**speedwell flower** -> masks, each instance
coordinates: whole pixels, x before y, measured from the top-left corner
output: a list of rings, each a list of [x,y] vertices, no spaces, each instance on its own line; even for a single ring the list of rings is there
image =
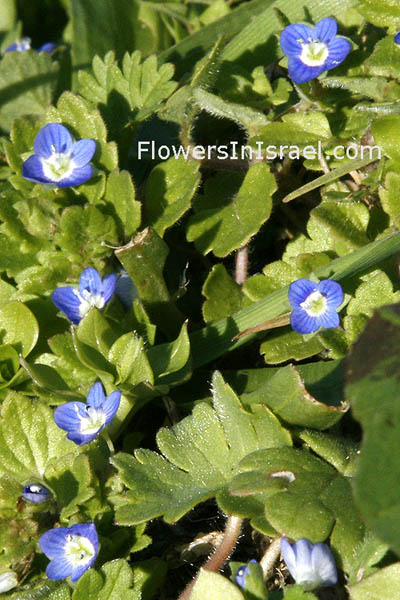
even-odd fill
[[[31,40],[29,37],[25,37],[19,40],[18,40],[7,47],[4,51],[4,53],[13,52],[11,51],[23,52],[31,49]]]
[[[351,49],[351,45],[349,41],[341,37],[337,37],[337,24],[334,18],[325,18],[318,22],[314,27],[301,24],[293,24],[286,27],[281,34],[280,43],[283,51],[289,59],[288,65],[289,75],[295,83],[300,84],[312,80],[325,71],[334,68],[344,61]]]
[[[23,490],[23,494],[24,499],[28,500],[33,503],[38,504],[43,502],[49,499],[51,495],[48,489],[42,485],[34,483],[36,484],[31,484],[24,486]]]
[[[249,574],[250,576],[250,570],[248,565],[243,565],[238,568],[235,577],[236,584],[241,588],[245,588],[246,578]],[[254,563],[258,562],[254,559],[250,559],[250,563]]]
[[[398,32],[397,32],[394,38],[395,43],[398,45],[400,45],[400,31]]]
[[[97,381],[90,389],[86,400],[86,404],[82,402],[69,402],[56,408],[54,414],[55,423],[62,429],[68,432],[67,438],[79,445],[84,445],[92,441],[98,434],[114,417],[119,407],[121,395],[121,391],[114,391],[106,397],[102,384]]]
[[[23,52],[31,49],[31,40],[28,36],[19,40],[18,40],[7,47],[4,51],[4,53],[13,52],[11,51]],[[56,44],[52,42],[47,42],[37,49],[37,53],[44,51],[50,54],[56,48]]]
[[[284,536],[281,540],[281,551],[283,559],[291,575],[296,582],[304,587],[305,590],[309,591],[321,586],[325,587],[337,584],[337,572],[335,562],[329,547],[323,543],[312,544],[308,539],[302,538],[291,545]]]
[[[75,142],[67,128],[58,123],[50,123],[41,128],[34,141],[34,154],[23,163],[22,174],[24,178],[35,183],[52,184],[61,187],[72,187],[84,183],[92,177],[93,169],[89,163],[93,156],[96,148],[96,142],[91,139],[83,139]]]
[[[115,293],[126,308],[130,309],[135,299],[139,298],[139,294],[137,289],[129,275],[126,270],[121,270],[117,280],[115,289]]]
[[[87,267],[81,274],[79,281],[79,288],[72,286],[65,286],[57,289],[52,292],[51,297],[54,303],[68,318],[73,324],[78,324],[83,317],[87,314],[92,307],[96,307],[101,311],[111,299],[114,294],[117,276],[116,274],[110,274],[106,276],[102,280],[97,270],[91,267]]]
[[[97,556],[99,548],[98,536],[94,523],[77,524],[67,528],[55,528],[48,531],[41,536],[39,540],[40,547],[44,554],[51,560],[46,569],[47,578],[54,580],[58,580],[71,576],[71,581],[76,581],[81,577],[83,573],[93,565]]]
[[[289,289],[289,301],[293,309],[290,318],[290,322],[293,329],[300,334],[312,333],[321,327],[326,328],[336,328],[339,324],[339,317],[337,310],[342,303],[344,297],[342,288],[339,283],[331,280],[324,280],[319,283],[306,279],[302,278],[291,283]]]

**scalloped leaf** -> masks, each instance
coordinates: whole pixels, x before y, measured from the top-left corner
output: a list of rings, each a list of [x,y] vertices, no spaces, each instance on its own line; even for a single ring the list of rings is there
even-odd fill
[[[198,503],[214,496],[219,496],[220,492],[227,489],[240,460],[249,453],[259,448],[286,446],[291,444],[290,437],[266,406],[254,406],[250,412],[246,412],[229,386],[225,384],[220,374],[216,373],[213,379],[213,408],[204,403],[197,405],[192,414],[170,429],[161,429],[156,438],[162,455],[148,450],[137,450],[134,457],[120,452],[111,461],[117,468],[123,481],[129,490],[124,498],[118,500],[116,519],[121,524],[136,524],[163,515],[166,522],[175,522]]]
[[[2,406],[0,425],[0,473],[11,475],[21,483],[31,477],[42,477],[50,460],[59,458],[71,452],[72,443],[65,439],[65,432],[58,428],[53,419],[53,413],[51,409],[38,400],[33,400],[10,391]]]
[[[211,250],[217,256],[222,257],[247,244],[251,237],[257,233],[264,222],[269,218],[272,208],[272,196],[277,189],[275,178],[270,172],[268,165],[261,163],[250,167],[243,181],[237,190],[238,178],[230,174],[223,174],[218,176],[208,185],[203,199],[197,199],[195,207],[196,214],[190,219],[187,231],[187,240],[195,242],[196,246],[203,254],[208,254]],[[236,179],[236,189],[232,188],[232,181],[235,185]],[[228,186],[228,194],[225,187]]]

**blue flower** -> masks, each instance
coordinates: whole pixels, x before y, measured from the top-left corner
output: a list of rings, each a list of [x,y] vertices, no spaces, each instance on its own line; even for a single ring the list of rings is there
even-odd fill
[[[31,40],[28,36],[19,40],[18,40],[7,47],[3,52],[6,53],[14,51],[23,52],[31,49]],[[52,42],[47,42],[37,49],[37,53],[44,51],[51,54],[56,47],[58,45]]]
[[[71,581],[76,581],[81,577],[83,573],[93,565],[97,556],[99,548],[98,536],[94,523],[77,524],[67,528],[55,528],[48,531],[41,536],[39,540],[40,547],[44,554],[51,560],[46,569],[47,578],[54,580],[58,580],[71,576]]]
[[[23,487],[23,495],[24,499],[28,500],[33,503],[38,504],[43,502],[49,499],[51,495],[47,488],[39,484],[30,484]]]
[[[131,308],[133,303],[135,299],[139,298],[139,294],[137,289],[129,275],[126,270],[121,270],[116,283],[115,292],[118,297],[122,303],[126,308]]]
[[[59,123],[50,123],[41,128],[34,141],[34,154],[23,163],[22,174],[24,178],[35,183],[52,184],[61,187],[70,187],[82,184],[92,177],[93,169],[90,163],[96,149],[96,142],[91,139],[83,139],[75,142],[67,129]]]
[[[119,407],[121,395],[121,391],[114,391],[106,397],[102,384],[97,381],[90,389],[86,400],[86,404],[82,402],[70,402],[60,406],[55,409],[54,416],[55,423],[62,429],[68,432],[67,438],[79,445],[83,445],[88,443],[95,439],[98,434],[114,417]]]
[[[246,577],[250,574],[250,570],[248,565],[241,565],[236,572],[235,579],[236,583],[239,587],[243,589],[245,587]],[[250,563],[254,563],[258,562],[254,559],[250,559]]]
[[[323,543],[312,544],[308,539],[302,538],[291,545],[284,536],[281,540],[281,549],[282,557],[291,575],[297,584],[302,585],[306,591],[312,590],[320,586],[324,587],[336,585],[337,581],[337,572],[335,562],[329,547]]]
[[[400,31],[395,35],[394,40],[397,45],[400,45]]]
[[[18,40],[7,47],[4,51],[4,53],[12,52],[13,51],[21,52],[32,49],[31,48],[31,40],[29,37],[25,37],[20,40]]]
[[[351,49],[351,45],[349,41],[341,37],[337,37],[337,24],[334,18],[325,18],[318,22],[315,27],[299,24],[288,25],[281,33],[280,43],[283,51],[289,59],[288,65],[289,75],[295,83],[300,84],[312,80],[325,71],[334,68],[344,61]]]
[[[82,272],[79,281],[79,288],[72,286],[64,286],[53,291],[51,297],[54,303],[68,318],[73,324],[78,324],[83,317],[87,314],[92,307],[96,307],[101,311],[111,299],[115,290],[117,274],[109,274],[102,279],[96,269],[89,267]]]
[[[289,291],[289,301],[293,309],[290,318],[290,322],[293,329],[300,334],[312,333],[321,327],[326,328],[336,328],[339,324],[339,317],[337,310],[343,302],[344,297],[342,288],[339,283],[331,280],[324,280],[319,283],[306,279],[299,279],[290,284]]]

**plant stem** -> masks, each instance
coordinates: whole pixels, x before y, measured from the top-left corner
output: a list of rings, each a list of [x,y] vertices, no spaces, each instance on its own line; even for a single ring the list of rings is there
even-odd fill
[[[203,569],[216,572],[223,566],[229,557],[236,543],[241,530],[243,519],[235,516],[229,516],[227,519],[225,529],[224,536],[221,542],[214,552],[203,566]],[[189,600],[194,586],[198,577],[198,573],[193,580],[189,583],[177,600]]]
[[[268,547],[264,555],[260,561],[260,566],[262,567],[264,578],[267,581],[271,575],[273,571],[274,565],[279,556],[280,552],[281,538],[279,537],[273,540]]]
[[[237,251],[235,259],[235,280],[238,285],[243,285],[247,279],[248,273],[248,256],[249,258],[248,246],[244,246]]]

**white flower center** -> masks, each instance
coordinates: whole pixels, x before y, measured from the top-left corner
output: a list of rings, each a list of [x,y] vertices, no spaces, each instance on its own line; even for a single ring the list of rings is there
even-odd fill
[[[303,308],[309,316],[313,317],[317,317],[321,315],[326,311],[327,305],[327,300],[325,296],[318,291],[314,291],[299,305]]]
[[[75,567],[88,563],[95,555],[95,549],[91,541],[87,537],[75,534],[67,534],[64,549],[65,558],[67,559],[69,563]]]
[[[78,289],[74,289],[73,292],[78,297],[80,301],[79,312],[80,317],[83,318],[89,311],[92,307],[96,307],[100,309],[104,308],[105,301],[103,296],[101,293],[95,294],[90,293],[88,290],[83,290],[80,293]]]
[[[76,405],[74,410],[76,410],[80,420],[80,432],[84,434],[92,434],[96,433],[101,429],[105,422],[106,416],[102,408],[97,409],[93,407],[86,405],[86,411],[87,415],[83,416],[79,413],[79,409]]]
[[[299,40],[302,44],[302,51],[300,56],[300,60],[306,65],[310,67],[320,66],[324,64],[328,58],[329,52],[328,46],[324,43],[317,40],[309,41],[308,43],[304,43],[304,40]]]
[[[74,170],[75,170],[76,166],[69,153],[57,153],[53,148],[52,154],[46,158],[41,157],[41,161],[44,175],[49,179],[56,182],[61,180],[71,175]]]

